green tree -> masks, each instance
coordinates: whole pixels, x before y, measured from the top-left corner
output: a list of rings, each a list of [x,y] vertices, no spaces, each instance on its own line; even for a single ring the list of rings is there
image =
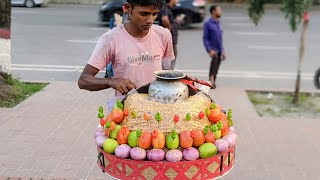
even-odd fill
[[[301,70],[303,62],[304,55],[305,43],[307,31],[309,19],[309,9],[313,1],[314,0],[282,0],[281,11],[285,14],[285,18],[288,19],[292,32],[295,32],[297,29],[298,23],[299,25],[303,19],[301,36],[300,41],[299,58],[296,83],[293,100],[294,105],[299,103],[300,84],[301,78]],[[259,21],[264,14],[264,6],[269,0],[249,0],[249,8],[248,10],[249,16],[255,25],[258,25]]]
[[[10,29],[11,23],[11,1],[9,0],[1,0],[0,3],[0,28],[3,28]]]

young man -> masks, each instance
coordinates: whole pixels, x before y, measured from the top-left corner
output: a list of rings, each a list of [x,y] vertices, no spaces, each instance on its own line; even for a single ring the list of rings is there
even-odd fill
[[[222,31],[219,19],[220,19],[221,15],[221,8],[218,6],[214,5],[210,7],[210,12],[212,16],[210,19],[205,22],[203,29],[204,29],[203,40],[204,45],[208,53],[212,60],[211,62],[209,75],[209,79],[213,86],[214,85],[215,85],[217,75],[221,60],[225,60],[225,53],[223,45],[222,36]]]
[[[174,16],[173,15],[172,8],[173,8],[177,5],[178,1],[179,0],[165,0],[166,3],[164,7],[160,12],[159,17],[159,25],[170,30],[172,36],[174,53],[174,54],[177,59],[177,41],[178,39],[177,22]],[[168,69],[169,69],[173,70],[175,66],[176,62],[176,59],[175,59],[171,61],[171,63]],[[171,65],[171,68],[170,66]]]
[[[133,88],[137,88],[154,80],[153,72],[162,69],[162,61],[170,61],[174,59],[174,55],[170,31],[162,27],[153,24],[163,4],[163,0],[127,0],[125,7],[130,17],[128,22],[114,28],[101,36],[90,58],[79,79],[78,84],[80,88],[92,91],[96,91],[109,88],[112,88],[116,90],[116,97],[125,94]],[[114,70],[114,78],[99,78],[94,76],[105,67],[111,60]]]

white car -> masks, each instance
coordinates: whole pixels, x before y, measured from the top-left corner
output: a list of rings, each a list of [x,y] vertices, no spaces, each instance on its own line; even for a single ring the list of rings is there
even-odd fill
[[[25,6],[31,8],[31,7],[40,6],[44,3],[45,0],[11,0],[11,5],[16,6]]]

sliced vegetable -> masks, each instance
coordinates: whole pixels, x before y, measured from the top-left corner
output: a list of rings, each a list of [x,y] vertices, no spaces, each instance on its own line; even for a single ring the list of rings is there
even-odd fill
[[[204,142],[205,139],[202,131],[200,130],[193,130],[189,133],[192,135],[190,135],[193,139],[193,147],[197,147],[201,146]]]
[[[129,114],[129,112],[127,108],[124,108],[123,113],[123,114],[126,118]]]
[[[105,125],[106,121],[105,119],[101,118],[100,121],[100,125],[103,126]]]
[[[224,136],[228,134],[229,130],[228,122],[223,120],[224,121],[220,121],[222,124],[221,132],[221,136]]]
[[[231,127],[233,126],[232,115],[232,111],[233,110],[229,109],[227,115],[228,122],[228,126]]]
[[[151,115],[148,113],[144,113],[144,120],[148,120],[147,121],[151,119]]]
[[[209,117],[210,113],[210,108],[207,108],[205,111],[206,116]]]
[[[166,136],[166,147],[169,149],[175,149],[179,147],[179,137],[174,129],[173,131],[172,129],[172,132]]]
[[[163,133],[157,130],[154,130],[152,134],[152,146],[156,149],[160,149],[164,148],[165,144],[165,137]]]
[[[98,118],[100,119],[104,118],[104,112],[102,111],[104,111],[102,106],[101,105],[98,109]]]
[[[188,113],[186,115],[186,120],[189,121],[191,120],[191,115],[192,114]]]
[[[148,132],[144,131],[139,138],[138,143],[139,147],[145,149],[149,149],[151,147],[152,143],[152,134]]]
[[[210,112],[209,117],[208,117],[210,121],[214,123],[218,122],[221,118],[221,111],[219,109],[215,108],[216,109],[211,109]]]
[[[116,123],[121,123],[123,120],[124,115],[123,117],[123,111],[121,109],[117,108],[115,109],[113,109],[110,116],[111,116],[111,120]]]
[[[137,113],[134,111],[133,111],[130,113],[131,117],[135,119],[137,117]]]
[[[130,132],[130,133],[128,137],[128,144],[132,147],[137,147],[138,145],[138,140],[141,135],[141,130],[136,130],[138,131],[134,131]]]
[[[181,147],[184,148],[188,148],[192,147],[193,142],[193,138],[190,136],[190,132],[186,130],[182,132],[181,132],[179,136],[180,141],[179,142]]]
[[[179,118],[180,119],[178,115],[174,115],[174,121],[175,123],[179,122]]]
[[[212,131],[214,135],[216,140],[221,138],[221,130],[219,130],[218,126],[215,124],[210,126],[210,130]]]
[[[213,143],[215,142],[215,137],[212,131],[211,131],[209,126],[206,126],[204,129],[205,138],[205,142],[208,143],[208,142]]]
[[[117,100],[115,104],[115,107],[119,109],[124,110],[124,106],[121,102],[120,100]]]
[[[128,137],[130,133],[130,130],[125,126],[121,127],[121,128],[118,134],[117,135],[117,140],[119,144],[127,144],[128,142]]]
[[[162,117],[160,113],[161,112],[157,112],[155,116],[155,118],[158,122],[162,121]]]
[[[116,125],[114,129],[110,131],[110,138],[117,140],[117,136],[121,128],[121,126],[120,125]]]
[[[201,111],[198,116],[200,118],[198,119],[203,119],[205,117],[205,113],[202,111]]]

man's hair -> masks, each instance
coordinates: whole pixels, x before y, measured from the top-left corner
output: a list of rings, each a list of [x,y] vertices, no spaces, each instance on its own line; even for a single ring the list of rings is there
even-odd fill
[[[164,3],[163,0],[127,0],[128,3],[132,5],[132,7],[137,6],[143,6],[154,5],[158,7],[160,9],[162,8]]]
[[[216,5],[212,5],[209,10],[212,15],[213,10],[214,12],[218,6]]]

